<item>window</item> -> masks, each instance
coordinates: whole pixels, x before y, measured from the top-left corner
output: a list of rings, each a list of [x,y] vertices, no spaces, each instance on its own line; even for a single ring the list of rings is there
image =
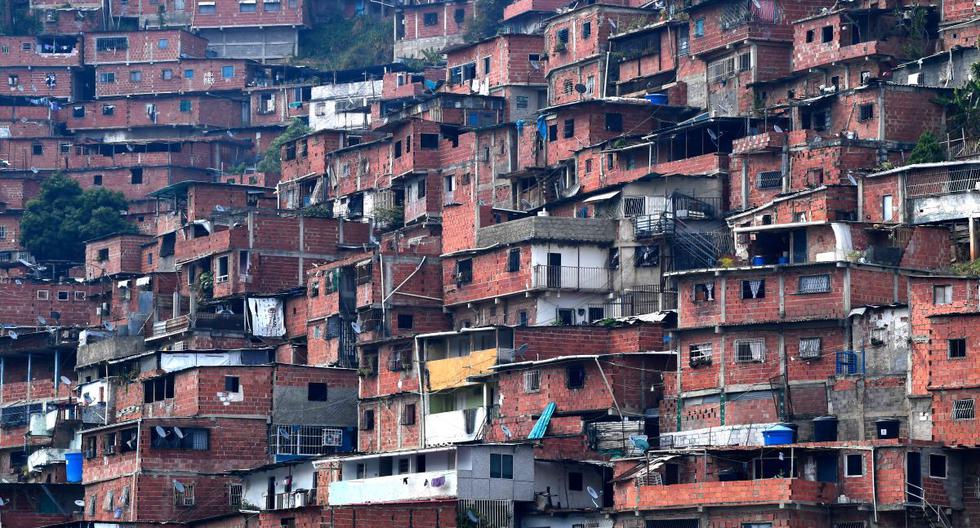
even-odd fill
[[[399,140],[394,143],[394,157],[396,158],[400,158],[402,154],[402,142]]]
[[[569,31],[566,27],[566,29],[561,29],[557,32],[556,37],[556,48],[564,49],[564,46],[568,44],[569,40]]]
[[[529,100],[528,96],[517,95],[515,98],[515,102],[516,108],[521,110],[528,109],[529,104]]]
[[[805,42],[808,43],[812,43],[815,35],[814,30],[811,29],[806,31]]]
[[[0,226],[0,240],[2,240],[6,239],[6,226]]]
[[[216,7],[213,1],[207,2],[198,2],[198,14],[216,14]]]
[[[798,285],[798,293],[803,294],[829,292],[831,284],[829,274],[823,274],[819,275],[801,276],[800,275]]]
[[[457,25],[463,23],[465,19],[465,10],[462,8],[456,8],[454,11],[454,20]]]
[[[934,305],[947,305],[952,303],[952,285],[938,285],[933,287],[933,301]]]
[[[171,80],[173,77],[173,70],[168,68],[162,70],[161,75],[163,80]]]
[[[281,2],[274,0],[263,0],[263,8],[265,12],[279,12],[281,9]]]
[[[570,308],[558,308],[557,311],[557,324],[565,326],[569,326],[574,324],[574,310]]]
[[[438,24],[438,13],[433,12],[431,13],[425,13],[423,16],[423,24],[426,26],[434,26]]]
[[[757,174],[757,187],[760,189],[781,188],[782,184],[782,171],[764,171]]]
[[[889,222],[893,220],[893,195],[883,195],[882,198],[882,221]]]
[[[95,435],[85,438],[84,445],[84,457],[87,459],[91,459],[95,457],[97,453],[96,448],[97,437]]]
[[[702,302],[713,301],[715,300],[713,295],[714,291],[714,282],[707,282],[705,283],[698,283],[694,285],[693,293],[694,299],[693,297],[694,302]]]
[[[873,103],[868,103],[859,105],[859,120],[864,121],[871,120],[874,115],[873,111],[874,107]]]
[[[144,403],[150,403],[170,399],[174,397],[174,374],[169,374],[164,376],[149,380],[143,382],[144,390]]]
[[[131,82],[141,82],[142,78],[142,71],[140,70],[132,70],[134,71],[130,71],[130,73],[129,77]]]
[[[948,339],[948,358],[953,359],[960,359],[966,357],[966,338],[956,338],[954,339]]]
[[[316,382],[312,382],[308,384],[308,401],[328,401],[328,388],[326,383]]]
[[[520,259],[521,253],[520,248],[512,248],[508,251],[507,272],[515,272],[520,270]]]
[[[227,65],[222,67],[222,78],[227,80],[233,78],[235,74],[234,66]]]
[[[103,455],[112,455],[116,453],[116,433],[109,433],[103,436]]]
[[[43,144],[39,143],[36,143],[32,144],[32,153],[33,155],[38,156],[43,155],[44,147],[43,149]]]
[[[507,454],[492,454],[490,456],[490,478],[513,479],[513,455]]]
[[[243,490],[243,484],[229,484],[228,491],[229,502],[229,506],[237,508],[242,506]]]
[[[557,124],[553,124],[548,126],[548,142],[555,142],[558,138],[558,128]]]
[[[439,134],[423,133],[420,138],[420,147],[423,149],[438,149]]]
[[[584,477],[583,473],[579,472],[568,472],[568,487],[569,491],[583,491],[584,487]]]
[[[585,173],[591,173],[593,165],[593,159],[588,157],[585,161]]]
[[[863,454],[847,454],[845,460],[845,473],[846,477],[859,477],[864,475],[864,471]]]
[[[489,74],[491,71],[491,57],[484,57],[483,60],[483,66],[484,74]]]
[[[407,404],[402,407],[401,425],[414,425],[416,420],[416,404]]]
[[[591,22],[584,22],[582,26],[582,38],[584,39],[588,39],[591,35]]]
[[[122,51],[128,49],[128,37],[104,37],[96,39],[96,50],[102,52],[109,52]]]
[[[563,138],[570,138],[574,137],[575,133],[575,123],[574,119],[567,119],[564,121]]]
[[[99,174],[97,174],[93,176],[93,185],[96,186],[101,186],[103,183],[103,176]]]
[[[36,293],[36,300],[42,300],[46,301],[49,300],[49,291],[47,290],[38,290]]]
[[[634,267],[658,267],[660,263],[660,246],[655,244],[653,245],[639,246],[634,249]]]
[[[156,449],[185,450],[198,451],[209,451],[209,430],[202,428],[180,427],[179,434],[175,428],[155,426],[151,428],[151,448]]]
[[[366,410],[362,413],[362,417],[360,425],[361,430],[374,430],[374,410]]]
[[[754,522],[750,523],[742,523],[740,528],[773,528],[773,524],[768,522],[761,522],[759,523]]]
[[[19,76],[15,74],[12,74],[8,75],[8,85],[11,86],[15,86],[19,85]]]
[[[185,79],[193,79],[194,77],[194,70],[192,69],[185,69],[183,75]]]
[[[169,45],[169,43],[168,39],[163,38],[165,39],[159,39],[158,42],[158,48],[161,49],[168,49]]]
[[[605,113],[605,131],[620,132],[623,130],[623,118],[622,114],[618,113]]]
[[[115,74],[112,72],[102,72],[100,75],[100,83],[105,84],[110,84],[115,83]]]
[[[224,381],[224,392],[237,393],[240,391],[240,378],[237,376],[225,376]]]
[[[78,301],[82,301],[86,300],[86,292],[82,291],[74,291],[73,296],[74,300]]]
[[[57,299],[60,301],[69,301],[70,299],[70,292],[68,291],[58,291],[57,294]]]
[[[740,340],[735,342],[735,349],[736,353],[735,362],[738,363],[763,362],[765,354],[765,341],[760,339],[752,340]]]
[[[192,112],[192,100],[180,100],[179,107],[180,112],[187,113]]]
[[[566,367],[566,387],[570,389],[579,389],[584,387],[586,374],[584,365],[580,364],[576,364],[568,367]]]
[[[119,453],[125,453],[135,451],[137,447],[138,439],[137,431],[136,427],[131,429],[127,429],[120,431]]]
[[[534,393],[540,391],[540,370],[529,370],[524,372],[524,393]]]
[[[821,31],[822,31],[822,38],[821,43],[830,43],[833,39],[833,26],[824,26]]]
[[[689,348],[689,360],[691,365],[694,366],[701,364],[710,364],[712,356],[712,345],[709,343],[702,343],[700,344],[692,344]]]
[[[947,456],[939,454],[929,454],[929,474],[930,478],[943,479],[947,479]]]
[[[409,329],[413,328],[413,319],[414,319],[412,314],[397,314],[397,327],[400,329]]]
[[[182,484],[179,489],[175,484],[174,489],[175,506],[182,507],[191,507],[195,505],[194,489],[193,485]]]
[[[799,357],[802,359],[808,359],[819,358],[821,355],[821,337],[806,337],[804,338],[800,338],[799,347]]]
[[[694,37],[703,37],[705,30],[705,22],[704,18],[700,18],[695,21],[694,32]]]
[[[743,280],[742,283],[741,294],[742,299],[758,299],[765,298],[765,279],[759,279],[757,280]]]
[[[131,175],[131,184],[137,185],[143,183],[143,168],[139,167],[130,169]]]
[[[456,281],[457,285],[467,284],[471,283],[473,279],[472,274],[472,259],[462,259],[456,262]]]
[[[975,419],[975,399],[963,399],[954,401],[952,411],[952,416],[954,420],[971,420]]]

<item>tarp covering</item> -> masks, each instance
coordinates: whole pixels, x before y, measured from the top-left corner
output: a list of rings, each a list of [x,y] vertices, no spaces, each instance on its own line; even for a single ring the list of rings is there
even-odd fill
[[[273,298],[251,298],[247,300],[250,314],[251,332],[254,336],[269,337],[280,337],[286,334],[284,323],[283,307],[281,299]]]

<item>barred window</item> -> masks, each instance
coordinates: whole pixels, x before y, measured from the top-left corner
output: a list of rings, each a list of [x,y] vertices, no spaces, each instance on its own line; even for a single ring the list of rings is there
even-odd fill
[[[689,352],[690,360],[693,362],[697,361],[706,362],[710,361],[712,356],[712,345],[709,343],[703,343],[699,344],[694,344],[689,346]]]
[[[735,345],[736,351],[736,356],[735,361],[740,363],[745,362],[761,362],[764,360],[765,348],[765,344],[764,340],[745,340],[743,341],[736,341]]]
[[[934,305],[946,305],[952,303],[952,285],[938,285],[933,288]]]
[[[819,358],[821,355],[821,338],[817,337],[800,338],[799,349],[799,357],[805,359]]]
[[[236,508],[242,506],[243,488],[243,484],[229,484],[229,489],[228,493],[229,497],[229,505]]]
[[[742,299],[756,299],[765,298],[765,279],[761,279],[757,280],[742,280]]]
[[[952,414],[954,420],[971,420],[975,419],[975,400],[973,399],[954,400]]]
[[[782,171],[764,171],[757,174],[757,186],[759,189],[778,188],[782,186]]]
[[[524,393],[532,393],[540,391],[540,370],[530,370],[524,372]]]
[[[714,282],[707,282],[705,283],[698,283],[694,285],[694,302],[705,301],[714,301]]]
[[[830,274],[823,274],[821,275],[817,275],[803,276],[799,277],[798,292],[800,294],[830,292]]]
[[[966,339],[964,338],[948,339],[948,358],[953,359],[966,358]]]

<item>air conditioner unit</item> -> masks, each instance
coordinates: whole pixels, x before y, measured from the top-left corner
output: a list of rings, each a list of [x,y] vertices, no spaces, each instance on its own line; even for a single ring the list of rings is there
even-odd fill
[[[918,72],[914,73],[908,75],[907,84],[912,85],[920,85],[921,81],[922,72]],[[980,2],[980,0],[977,1]]]

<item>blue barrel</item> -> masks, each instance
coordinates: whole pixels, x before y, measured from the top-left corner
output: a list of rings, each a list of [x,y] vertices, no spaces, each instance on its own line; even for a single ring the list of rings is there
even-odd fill
[[[781,425],[777,425],[767,429],[762,432],[764,441],[764,445],[775,445],[792,444],[794,439],[794,431],[792,428]]]
[[[81,452],[68,452],[65,454],[66,466],[66,478],[68,482],[78,483],[82,481],[83,467],[83,456]]]
[[[757,256],[759,255],[752,257],[752,265],[755,266],[760,266],[765,265],[765,258],[762,256]]]

